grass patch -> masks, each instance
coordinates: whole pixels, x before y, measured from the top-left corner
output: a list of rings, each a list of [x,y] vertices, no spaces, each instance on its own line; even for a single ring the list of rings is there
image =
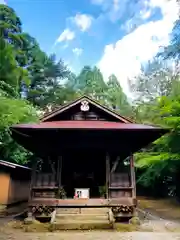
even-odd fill
[[[17,220],[19,221],[12,221],[8,223],[5,227],[6,229],[11,228],[9,229],[14,229],[19,230],[23,232],[46,232],[63,231],[70,231],[72,230],[61,229],[55,228],[57,227],[53,224],[47,223],[41,223],[37,221],[31,224],[25,224],[23,223],[25,222]],[[141,231],[141,227],[133,224],[123,223],[114,223],[112,228],[110,229],[103,229],[102,227],[102,230],[108,231],[127,232]],[[88,231],[86,230],[92,231],[101,230],[98,226],[98,230],[95,226],[93,228],[87,229],[83,229],[83,226],[80,227],[76,229],[72,229],[78,231],[83,231],[81,230]]]
[[[159,217],[169,220],[179,221],[180,223],[180,202],[179,204],[176,200],[170,199],[156,199],[140,198],[138,201],[138,207]]]
[[[140,229],[140,227],[132,224],[118,223],[114,223],[114,230],[118,231],[119,232],[130,232],[139,231]]]
[[[179,233],[180,231],[180,226],[177,226],[176,224],[176,226],[172,224],[167,224],[166,223],[165,228],[168,232],[172,232]]]
[[[166,226],[166,230],[169,232],[179,233],[180,231],[180,227],[171,228],[167,227]]]
[[[144,226],[128,223],[130,224],[120,223],[115,223],[114,226],[114,230],[118,231],[119,232],[153,232],[153,230],[151,226],[147,225],[148,226],[142,225]]]
[[[24,224],[24,222],[22,221],[16,220],[18,221],[10,221],[7,225],[6,227],[8,228],[12,228],[17,230],[21,230],[25,232],[49,232],[51,231],[51,227],[49,223],[41,223],[37,221],[33,222],[35,223],[28,224]]]
[[[66,225],[60,224],[42,223],[38,221],[34,221],[33,223],[26,224],[22,221],[18,221],[12,221],[8,223],[5,227],[7,229],[14,229],[19,230],[25,232],[47,232],[62,231],[79,230],[79,231],[84,230],[113,230],[113,225],[111,224],[102,224],[102,227],[99,223],[96,227],[96,224],[84,224],[76,225],[76,227],[71,224]],[[72,230],[71,228],[72,226]]]

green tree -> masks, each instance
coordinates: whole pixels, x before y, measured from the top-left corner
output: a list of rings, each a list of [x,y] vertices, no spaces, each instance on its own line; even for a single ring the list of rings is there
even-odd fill
[[[125,115],[127,116],[131,114],[131,107],[129,102],[128,101],[126,94],[124,93],[122,88],[116,76],[115,75],[111,75],[107,83],[108,90],[107,91],[107,97],[108,105],[112,108],[116,109],[118,111],[123,115]]]
[[[2,159],[19,163],[23,163],[27,162],[29,157],[31,154],[22,147],[20,146],[12,139],[11,134],[10,127],[15,124],[22,123],[33,122],[38,121],[38,116],[36,110],[26,101],[21,100],[23,99],[13,99],[8,97],[2,96],[0,96],[0,154]]]
[[[81,90],[83,90],[85,94],[89,94],[89,93],[91,90],[91,82],[93,78],[92,76],[93,74],[92,75],[92,70],[90,66],[84,66],[81,71],[79,75],[77,76],[76,85],[76,89]]]
[[[5,39],[0,38],[0,87],[1,91],[2,91],[10,96],[14,97],[18,97],[20,93],[21,84],[22,80],[27,83],[29,82],[28,74],[27,70],[22,68],[23,67],[18,66],[15,58],[16,56],[15,51],[11,45],[7,44],[4,40]]]
[[[171,40],[170,44],[166,47],[162,48],[162,51],[158,53],[158,57],[160,56],[164,58],[165,59],[175,59],[179,60],[180,56],[180,19],[178,19],[175,23],[172,32],[171,36]]]
[[[98,101],[103,102],[103,101],[105,97],[105,92],[107,89],[107,87],[104,81],[102,74],[98,68],[96,67],[92,68],[89,66],[84,66],[81,71],[79,75],[77,76],[76,81],[75,89],[83,94],[88,95]]]
[[[131,108],[126,95],[123,91],[123,90],[118,80],[115,75],[111,75],[107,83],[105,83],[103,76],[99,69],[96,67],[92,68],[89,66],[84,66],[79,75],[77,76],[76,81],[75,88],[78,92],[78,90],[82,93],[88,95],[96,100],[97,100],[111,108],[115,109],[122,114],[127,115],[125,116],[130,115],[131,111]]]
[[[13,9],[6,5],[2,4],[0,4],[0,37],[2,37],[5,41],[7,44],[11,44],[16,51],[15,52],[15,58],[20,66],[26,66],[27,62],[27,58],[25,49],[28,37],[28,34],[22,32],[22,24],[20,19],[16,14],[16,13]]]
[[[18,46],[21,45],[21,41],[22,25],[20,18],[18,17],[13,9],[6,5],[2,4],[0,4],[0,36],[4,38],[6,41],[14,46]]]
[[[130,87],[130,88],[136,99],[136,101],[140,101],[140,102],[144,101],[149,102],[147,101],[152,101],[158,97],[163,96],[168,96],[168,95],[171,90],[171,86],[174,78],[173,69],[171,66],[168,66],[169,63],[158,59],[153,59],[152,61],[148,62],[148,63],[144,68],[142,65],[141,73],[131,81],[129,81]]]
[[[30,73],[31,83],[28,90],[27,96],[29,100],[29,101],[33,102],[33,104],[43,107],[47,104],[50,103],[56,103],[56,101],[60,96],[61,92],[60,90],[62,89],[64,95],[64,89],[63,85],[64,85],[63,81],[67,82],[66,81],[70,73],[69,69],[64,64],[62,60],[60,60],[56,63],[55,55],[52,55],[48,57],[46,54],[41,51],[39,51],[35,57],[34,62],[30,65],[28,69]]]
[[[156,191],[152,189],[157,189],[157,194],[162,193],[167,196],[173,188],[176,196],[180,197],[180,191],[178,186],[180,170],[180,151],[178,143],[180,140],[179,136],[180,118],[180,85],[179,76],[175,74],[171,71],[166,71],[166,75],[164,75],[164,84],[163,80],[156,82],[157,76],[156,74],[150,74],[151,77],[148,83],[149,89],[151,89],[151,85],[156,84],[157,91],[154,91],[155,94],[152,98],[152,94],[148,99],[149,94],[144,90],[144,86],[141,85],[140,89],[143,97],[135,106],[135,119],[139,122],[159,125],[164,127],[168,127],[172,128],[172,132],[156,141],[152,145],[147,148],[142,150],[140,153],[136,154],[136,164],[138,169],[141,169],[139,177],[138,182],[144,186],[151,188],[153,194]],[[159,86],[163,83],[165,87],[161,89]],[[159,71],[163,71],[161,68]],[[142,79],[138,80],[142,82]],[[141,100],[145,99],[146,101]]]
[[[158,140],[154,142],[154,144],[148,149],[144,152],[139,153],[135,156],[137,157],[136,161],[137,167],[145,169],[143,173],[140,177],[139,180],[143,185],[148,186],[152,186],[156,187],[157,183],[161,189],[164,185],[166,188],[166,192],[168,192],[169,183],[175,188],[175,192],[178,197],[180,197],[179,185],[180,165],[180,148],[178,143],[180,140],[180,97],[176,95],[175,97],[173,93],[167,97],[166,96],[159,98],[156,107],[159,112],[159,117],[158,115],[155,121],[163,126],[167,126],[173,128],[170,134],[166,135]],[[180,85],[179,81],[177,83],[180,90]],[[150,113],[153,114],[153,112]]]

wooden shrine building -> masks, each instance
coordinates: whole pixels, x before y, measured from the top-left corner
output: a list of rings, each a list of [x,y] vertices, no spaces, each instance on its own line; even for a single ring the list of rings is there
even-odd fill
[[[105,107],[88,97],[84,96],[71,103],[64,106],[50,113],[43,118],[40,123],[34,124],[19,124],[12,127],[13,138],[20,144],[35,154],[38,158],[34,163],[34,170],[32,174],[32,181],[29,202],[29,206],[35,207],[38,203],[53,207],[113,207],[114,209],[121,205],[117,214],[122,214],[121,210],[125,206],[129,207],[126,214],[132,214],[133,210],[136,206],[136,188],[133,153],[134,153],[160,137],[168,131],[157,127],[138,124],[134,123],[130,120]]]

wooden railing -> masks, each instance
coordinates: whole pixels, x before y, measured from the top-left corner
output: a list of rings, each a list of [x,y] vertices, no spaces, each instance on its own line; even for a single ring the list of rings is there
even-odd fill
[[[37,175],[36,173],[36,178],[34,180],[32,188],[32,197],[38,198],[54,198],[56,193],[55,192],[56,189],[58,189],[57,182],[54,175],[51,173],[38,173]]]
[[[130,175],[129,177],[128,173],[111,173],[110,179],[109,190],[109,197],[113,199],[114,198],[128,197],[132,197],[132,191],[133,187],[131,186]]]

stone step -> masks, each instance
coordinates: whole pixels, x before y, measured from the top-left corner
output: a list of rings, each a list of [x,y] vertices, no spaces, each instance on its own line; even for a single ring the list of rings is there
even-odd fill
[[[57,214],[79,214],[81,212],[81,208],[57,208],[56,210]]]
[[[72,220],[85,220],[83,221],[90,220],[108,220],[108,214],[56,214],[56,220],[66,220],[64,221],[68,220],[67,221],[74,219]]]
[[[56,230],[84,230],[101,229],[112,229],[113,227],[113,225],[108,222],[110,221],[104,220],[105,221],[99,220],[93,220],[79,221],[71,219],[68,221],[60,220],[56,221],[53,224],[53,229]]]
[[[90,214],[88,213],[95,214],[107,214],[108,212],[108,208],[81,208],[81,213],[86,214]]]
[[[107,214],[108,212],[108,208],[57,208],[56,210],[57,214],[81,214],[79,213],[84,214]]]

